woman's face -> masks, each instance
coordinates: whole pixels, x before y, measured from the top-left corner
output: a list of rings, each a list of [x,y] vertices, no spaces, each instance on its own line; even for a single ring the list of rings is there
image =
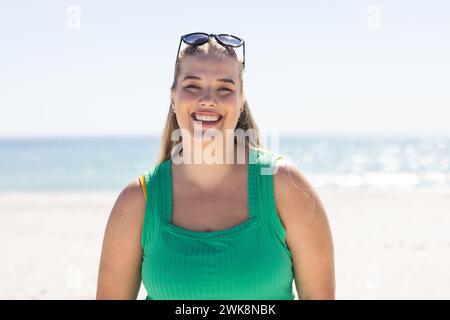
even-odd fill
[[[233,58],[227,57],[221,59],[211,56],[186,56],[182,64],[181,71],[177,80],[177,86],[171,94],[179,127],[188,130],[192,137],[194,133],[194,122],[198,125],[202,124],[202,132],[209,128],[214,128],[220,130],[224,138],[226,138],[226,129],[234,130],[236,126],[241,111],[243,107],[243,98],[240,93],[239,70],[239,62]]]

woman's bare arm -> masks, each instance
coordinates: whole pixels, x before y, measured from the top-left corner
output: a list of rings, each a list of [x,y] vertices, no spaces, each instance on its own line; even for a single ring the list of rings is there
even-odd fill
[[[299,299],[306,300],[310,299],[314,300],[325,299],[331,300],[335,299],[335,284],[334,253],[332,236],[325,210],[321,201],[311,185],[294,165],[285,160],[279,160],[275,167],[277,171],[274,177],[275,196],[277,209],[282,223],[286,230],[286,242],[292,254],[295,276],[295,281]]]
[[[141,188],[138,179],[129,183],[120,193],[113,207],[108,220],[104,236],[99,268],[96,299],[136,299],[140,288],[141,280],[141,263],[142,259],[141,236],[143,220],[145,209],[145,199]]]

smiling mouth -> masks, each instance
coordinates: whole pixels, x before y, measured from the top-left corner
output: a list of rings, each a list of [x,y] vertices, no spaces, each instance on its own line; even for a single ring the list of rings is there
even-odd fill
[[[192,113],[191,116],[194,122],[197,121],[201,122],[204,125],[211,125],[215,124],[219,122],[223,119],[223,117],[222,115],[214,116],[209,116],[197,115],[194,113]]]

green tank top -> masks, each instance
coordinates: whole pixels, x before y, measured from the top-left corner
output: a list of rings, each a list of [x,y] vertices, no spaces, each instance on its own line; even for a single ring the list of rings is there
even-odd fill
[[[249,218],[241,224],[225,229],[208,232],[190,230],[172,224],[172,175],[171,158],[149,169],[144,173],[147,198],[141,241],[143,253],[141,276],[147,293],[146,300],[213,300],[247,300],[291,300],[295,298],[292,288],[293,274],[292,256],[285,240],[285,231],[277,213],[275,205],[272,170],[274,162],[279,156],[271,151],[250,148],[248,170],[248,196]]]

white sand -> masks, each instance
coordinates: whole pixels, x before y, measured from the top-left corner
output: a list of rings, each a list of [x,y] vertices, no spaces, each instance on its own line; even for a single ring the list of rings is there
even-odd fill
[[[354,191],[332,191],[318,190],[328,214],[332,228],[335,248],[337,299],[450,299],[450,194],[416,193],[382,193]],[[0,299],[95,299],[98,266],[104,230],[108,216],[118,194],[112,193],[0,193]],[[142,286],[138,299],[145,299],[145,291]]]

